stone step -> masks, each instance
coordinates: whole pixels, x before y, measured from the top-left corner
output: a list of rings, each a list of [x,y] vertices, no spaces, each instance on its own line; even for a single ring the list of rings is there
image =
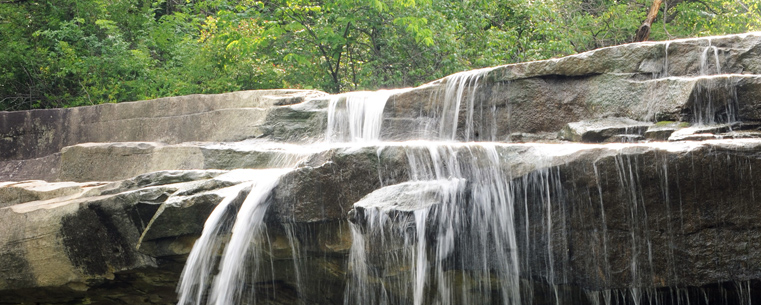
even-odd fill
[[[217,169],[226,170],[243,168],[254,169],[291,166],[312,152],[307,149],[296,149],[292,146],[255,141],[255,144],[187,143],[173,145],[151,142],[89,143],[65,147],[62,152],[58,181],[108,181],[125,179],[144,173],[167,170]]]
[[[499,66],[488,72],[488,77],[496,82],[548,76],[573,77],[616,73],[635,74],[648,78],[670,76],[697,76],[705,74],[739,73],[746,74],[761,74],[761,32],[746,34],[695,38],[667,41],[636,43],[607,47],[560,58]],[[716,56],[719,61],[719,68],[716,67]],[[705,57],[705,65],[701,65],[701,60]]]
[[[254,90],[212,95],[194,95],[164,98],[153,100],[62,109],[52,109],[10,112],[0,112],[0,160],[15,160],[39,158],[59,152],[63,147],[90,142],[116,142],[139,141],[161,142],[171,144],[193,141],[236,141],[263,136],[271,129],[270,124],[278,115],[271,113],[273,109],[287,108],[311,98],[326,95],[321,92],[309,90]],[[283,121],[294,120],[287,112],[279,111],[286,116]]]
[[[627,74],[600,74],[573,78],[541,77],[519,79],[504,83],[481,82],[474,92],[472,85],[466,88],[460,104],[456,134],[456,140],[497,141],[509,141],[511,134],[537,134],[561,131],[568,123],[601,119],[607,117],[623,117],[646,122],[671,121],[697,123],[725,122],[729,119],[741,121],[761,121],[761,75],[729,74],[706,76],[672,77],[638,80]],[[408,140],[428,136],[447,138],[447,135],[440,135],[442,116],[454,115],[453,109],[446,110],[439,99],[447,90],[446,82],[429,85],[392,96],[386,104],[381,138],[387,140]],[[472,126],[465,124],[469,119],[474,122]],[[473,105],[468,101],[476,94]]]

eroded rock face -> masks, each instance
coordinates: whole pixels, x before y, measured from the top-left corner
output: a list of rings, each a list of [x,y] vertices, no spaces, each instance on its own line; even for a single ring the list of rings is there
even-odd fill
[[[226,178],[226,171],[170,171],[148,174],[117,182],[63,183],[43,184],[39,182],[25,182],[5,185],[0,192],[17,203],[0,209],[3,218],[0,256],[4,257],[0,287],[3,303],[42,302],[62,303],[87,300],[97,303],[117,300],[136,304],[175,303],[174,288],[182,265],[174,260],[189,252],[195,238],[202,230],[204,221],[213,208],[222,198],[215,191],[240,182]],[[28,293],[41,289],[39,293]]]
[[[748,195],[761,187],[756,180],[760,159],[757,152],[761,145],[758,140],[724,140],[701,143],[687,142],[666,146],[654,144],[587,145],[582,149],[565,154],[535,155],[546,162],[537,169],[509,181],[510,202],[513,207],[520,277],[526,281],[524,288],[548,283],[568,288],[549,293],[567,304],[585,304],[593,301],[578,290],[620,292],[624,299],[632,297],[630,288],[650,289],[650,295],[641,298],[682,298],[665,288],[680,285],[705,288],[700,292],[708,302],[722,302],[721,292],[714,290],[713,283],[756,280],[761,270],[751,256],[761,250],[754,222],[757,218],[754,197]],[[379,217],[370,218],[368,208],[387,215],[381,231],[391,235],[412,234],[402,239],[385,236],[368,237],[367,256],[372,267],[393,274],[407,274],[399,277],[414,286],[414,264],[404,266],[405,258],[389,261],[387,257],[408,255],[416,246],[407,242],[422,238],[414,233],[421,222],[414,215],[425,215],[426,252],[433,256],[442,251],[437,245],[452,237],[455,245],[468,243],[469,232],[461,232],[462,236],[446,237],[435,232],[443,220],[437,215],[453,208],[440,189],[441,183],[437,181],[401,183],[384,187],[366,196],[356,204],[350,219],[360,227],[378,226]],[[455,252],[444,260],[431,263],[431,268],[443,264],[447,274],[472,269],[468,265],[476,262],[469,260],[467,249],[455,246]],[[444,275],[471,280],[474,289],[487,278],[478,279],[473,271],[457,275]],[[542,303],[548,292],[523,295],[523,302]],[[398,283],[379,277],[369,281],[395,287]],[[489,280],[498,283],[507,279],[494,274]],[[456,194],[471,192],[468,187],[459,187]],[[436,299],[437,292],[427,292],[426,298]],[[414,186],[414,190],[401,196],[400,191]],[[385,247],[372,247],[382,239]],[[428,277],[435,282],[436,274],[430,273]],[[413,215],[415,211],[429,211]],[[479,204],[467,201],[465,205]],[[463,181],[464,186],[473,181]]]
[[[677,285],[700,286],[732,279],[740,281],[756,279],[761,271],[750,254],[761,250],[753,219],[757,218],[756,200],[748,194],[761,187],[754,178],[761,174],[757,170],[759,141],[710,141],[704,144],[686,143],[668,147],[626,146],[614,155],[581,158],[563,165],[538,171],[514,181],[520,190],[527,190],[520,195],[539,199],[542,204],[519,208],[517,220],[518,236],[525,258],[526,270],[553,270],[552,282],[576,285],[592,290],[633,287],[661,287]],[[697,266],[711,266],[710,270],[701,270]],[[552,221],[551,231],[547,231],[547,221]]]
[[[596,304],[614,299],[621,303],[657,298],[733,304],[748,296],[761,296],[761,262],[755,261],[761,248],[755,193],[760,193],[761,147],[761,35],[749,34],[610,47],[568,57],[465,72],[414,89],[394,91],[383,108],[380,141],[357,143],[325,143],[331,98],[320,92],[300,90],[268,90],[192,96],[68,109],[0,113],[0,303],[176,304],[176,287],[184,264],[212,211],[228,198],[220,239],[229,238],[235,215],[250,194],[246,184],[276,168],[287,169],[264,199],[269,207],[264,218],[267,242],[260,264],[240,268],[269,270],[244,287],[265,304],[292,304],[306,300],[319,304],[341,304],[354,288],[352,248],[372,210],[391,215],[383,244],[366,238],[367,264],[386,274],[368,277],[370,287],[379,287],[392,302],[413,303],[416,265],[398,258],[424,233],[426,251],[450,241],[461,246],[512,235],[516,246],[500,253],[516,256],[518,292],[524,304]],[[504,274],[474,272],[478,268],[502,264],[487,246],[487,255],[458,249],[432,267],[418,298],[436,302],[437,276],[453,279],[463,289],[451,293],[454,299],[483,303],[504,302]],[[460,234],[439,241],[436,226],[442,218],[425,218],[427,227],[418,230],[415,218],[425,209],[431,215],[453,200],[443,195],[445,188],[460,199],[458,210],[467,216],[490,181],[506,184],[503,195],[514,210],[512,218],[498,219],[508,233]],[[715,52],[720,61],[699,61],[705,51]],[[582,144],[565,142],[644,142],[636,144]],[[511,141],[556,143],[500,144]]]

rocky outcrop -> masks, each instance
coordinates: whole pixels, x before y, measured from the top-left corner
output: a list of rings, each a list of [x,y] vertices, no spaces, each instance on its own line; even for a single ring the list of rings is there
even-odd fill
[[[120,142],[141,141],[160,142],[171,144],[194,141],[238,141],[267,134],[267,120],[277,120],[271,109],[284,109],[289,105],[301,103],[308,99],[325,95],[321,92],[300,90],[260,90],[211,95],[193,95],[127,103],[107,104],[85,107],[12,112],[0,112],[0,160],[14,160],[36,158],[59,152],[63,147],[88,142]]]
[[[348,108],[347,97],[306,90],[269,90],[193,96],[65,109],[0,113],[0,303],[177,304],[176,288],[186,260],[213,210],[222,205],[218,237],[222,246],[231,240],[233,223],[260,177],[278,178],[274,187],[262,197],[268,208],[263,220],[266,242],[246,270],[268,270],[241,288],[266,304],[369,302],[384,298],[391,303],[449,303],[442,290],[467,303],[500,303],[513,283],[524,304],[590,304],[660,300],[667,304],[699,299],[703,302],[734,304],[761,295],[761,244],[755,193],[761,193],[761,103],[761,35],[755,34],[623,45],[552,60],[522,63],[457,74],[417,88],[388,92],[378,139],[361,138],[365,143],[326,143],[328,130],[349,122],[329,126],[329,107]],[[444,211],[457,216],[459,230],[471,230],[483,223],[496,224],[488,230],[439,234]],[[385,234],[380,240],[368,233],[380,213]],[[374,118],[365,113],[355,118],[353,128],[369,128]],[[506,261],[502,255],[516,258],[515,274],[500,271]],[[429,265],[406,259],[413,253],[424,253]],[[460,286],[450,292],[444,278]],[[358,265],[373,271],[357,276]],[[348,129],[334,138],[350,139]],[[284,168],[282,176],[273,175],[272,168]],[[497,203],[509,202],[510,213]],[[490,241],[505,242],[499,250]],[[457,245],[445,252],[440,245]],[[367,256],[357,262],[359,249]],[[351,289],[366,287],[365,295]]]
[[[748,34],[675,40],[662,42],[648,42],[603,48],[566,57],[545,61],[539,61],[522,64],[508,65],[496,68],[490,75],[498,80],[508,81],[545,75],[578,76],[605,74],[636,74],[661,76],[696,76],[706,74],[761,74],[761,61],[758,56],[761,52],[758,32]],[[702,65],[700,59],[707,51],[709,56],[719,57],[719,64],[711,57]]]
[[[729,280],[744,281],[756,279],[761,275],[753,254],[759,251],[759,234],[754,223],[757,218],[754,196],[746,196],[759,188],[757,167],[761,161],[756,154],[761,143],[756,140],[730,141],[725,140],[700,143],[682,143],[668,147],[652,146],[622,146],[612,155],[591,155],[554,167],[532,173],[513,182],[530,198],[544,198],[546,204],[518,208],[517,227],[518,244],[523,244],[527,267],[521,270],[554,270],[550,282],[577,285],[592,290],[634,287],[700,286]],[[551,215],[552,230],[547,230],[547,215]],[[700,266],[712,266],[705,271]]]
[[[633,44],[606,48],[557,59],[515,64],[477,71],[467,72],[469,76],[455,75],[413,90],[392,96],[384,112],[385,134],[388,139],[419,138],[425,128],[436,125],[445,116],[459,116],[455,139],[463,140],[506,141],[511,133],[529,133],[558,132],[568,123],[614,116],[653,122],[661,121],[712,122],[718,119],[726,122],[727,110],[742,121],[759,121],[758,109],[761,98],[761,84],[758,55],[761,44],[761,36],[754,34],[652,43]],[[440,102],[442,96],[458,90],[465,92],[462,96],[457,110]],[[715,52],[715,56],[702,56],[706,52]],[[469,126],[467,116],[472,116],[473,125]],[[450,138],[448,133],[439,137]]]

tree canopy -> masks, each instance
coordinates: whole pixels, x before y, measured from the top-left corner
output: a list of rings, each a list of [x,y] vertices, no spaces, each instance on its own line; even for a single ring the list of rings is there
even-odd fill
[[[138,100],[198,93],[215,93],[251,89],[280,88],[311,88],[332,92],[413,86],[464,70],[562,56],[601,47],[634,41],[637,30],[647,18],[653,0],[456,0],[270,0],[264,1],[242,0],[0,0],[0,110],[13,110],[75,106]],[[761,29],[761,0],[663,0],[651,25],[649,39],[653,40],[747,32]]]

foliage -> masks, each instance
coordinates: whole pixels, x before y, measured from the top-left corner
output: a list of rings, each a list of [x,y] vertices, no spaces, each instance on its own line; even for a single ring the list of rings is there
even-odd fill
[[[311,88],[333,92],[418,85],[463,70],[530,60],[544,59],[632,41],[635,31],[645,17],[650,0],[480,0],[458,1],[434,0],[183,0],[68,0],[50,1],[28,0],[0,0],[0,110],[13,110],[75,106],[156,98],[166,96],[270,88]],[[744,32],[761,29],[761,0],[666,0],[649,36],[654,40]]]

